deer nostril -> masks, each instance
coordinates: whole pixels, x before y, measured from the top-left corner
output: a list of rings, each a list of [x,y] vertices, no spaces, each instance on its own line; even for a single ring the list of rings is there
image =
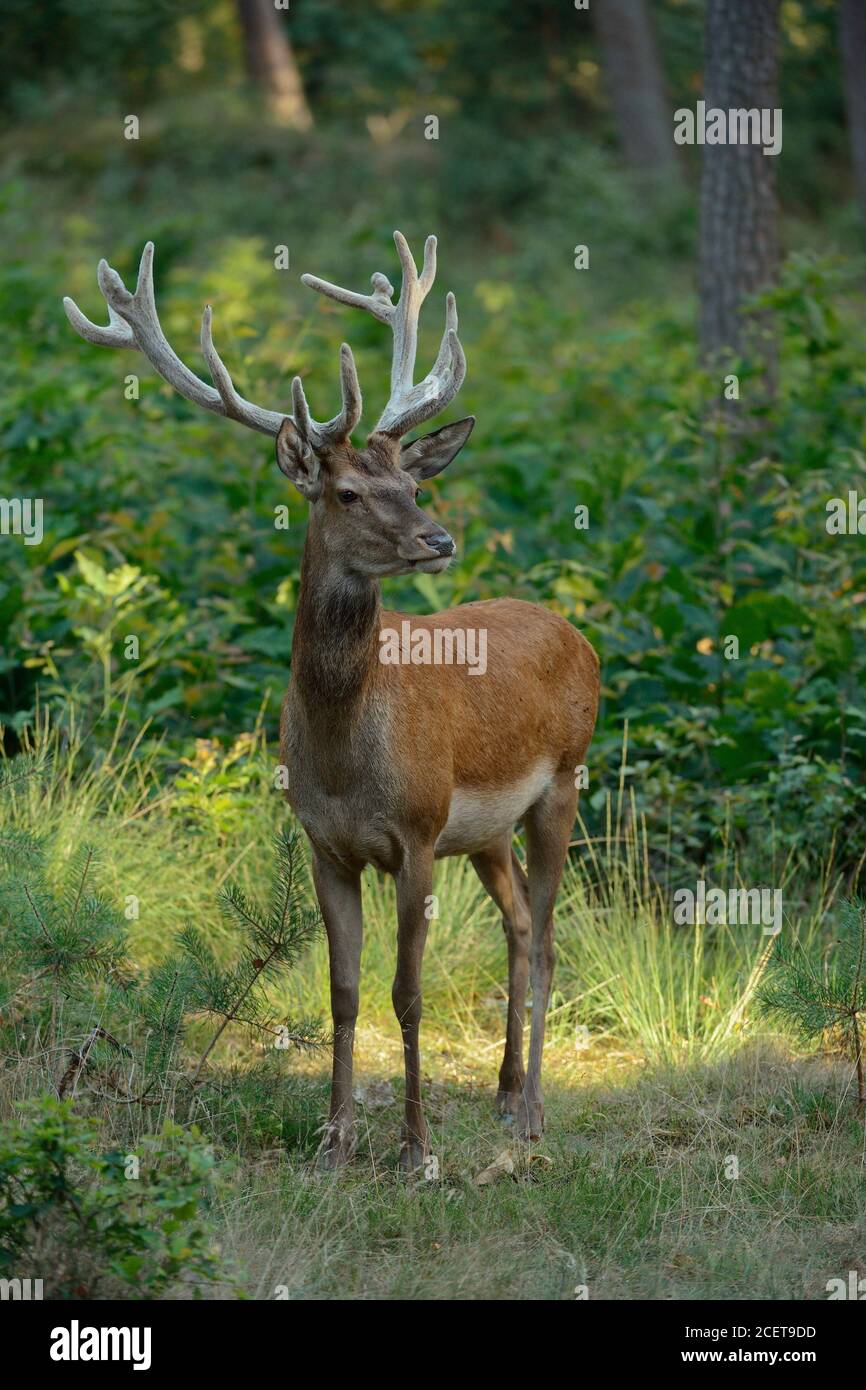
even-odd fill
[[[452,556],[456,550],[455,543],[449,534],[443,530],[437,529],[436,531],[420,535],[418,539],[442,557]]]

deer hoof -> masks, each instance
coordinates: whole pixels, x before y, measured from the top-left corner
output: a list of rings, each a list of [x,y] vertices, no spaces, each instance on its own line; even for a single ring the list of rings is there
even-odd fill
[[[334,1171],[348,1163],[355,1153],[355,1132],[328,1127],[316,1158],[316,1171],[321,1173]]]
[[[427,1151],[427,1145],[416,1139],[402,1141],[399,1159],[399,1170],[406,1174],[412,1174],[424,1168]]]
[[[520,1110],[522,1099],[522,1085],[513,1090],[499,1089],[496,1101],[496,1108],[500,1116],[508,1120],[513,1120]]]
[[[542,1136],[544,1125],[544,1108],[542,1102],[525,1100],[521,1098],[521,1103],[518,1110],[515,1123],[515,1132],[518,1138],[527,1142],[539,1140]]]

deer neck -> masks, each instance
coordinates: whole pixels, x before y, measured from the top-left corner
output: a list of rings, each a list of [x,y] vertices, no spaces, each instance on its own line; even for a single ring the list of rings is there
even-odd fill
[[[293,678],[302,699],[312,714],[317,714],[339,706],[343,712],[354,703],[361,702],[371,686],[378,666],[380,598],[379,583],[374,579],[344,571],[329,553],[323,528],[310,519],[302,561],[300,587],[292,651]]]

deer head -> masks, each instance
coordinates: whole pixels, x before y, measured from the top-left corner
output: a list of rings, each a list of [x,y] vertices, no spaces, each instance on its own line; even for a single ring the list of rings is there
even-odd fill
[[[346,573],[378,576],[444,569],[456,550],[452,538],[417,507],[418,483],[439,473],[451,462],[472,432],[474,416],[449,425],[404,445],[402,437],[443,410],[457,394],[466,373],[465,356],[457,334],[458,322],[454,295],[446,295],[445,332],[432,370],[418,384],[413,384],[419,312],[436,276],[436,237],[428,237],[420,276],[404,236],[393,233],[402,269],[400,300],[393,302],[394,290],[383,273],[373,274],[371,295],[347,290],[308,274],[302,283],[340,302],[364,309],[393,330],[393,349],[390,398],[363,450],[353,447],[350,436],[361,418],[362,398],[353,356],[348,344],[341,345],[341,410],[326,423],[312,419],[299,376],[292,381],[293,414],[285,415],[256,406],[239,395],[213,343],[211,307],[205,306],[200,345],[214,384],[209,386],[188,369],[172,350],[160,327],[153,290],[153,242],[145,244],[134,294],[127,290],[118,274],[101,260],[97,280],[108,307],[109,325],[100,327],[87,319],[69,297],[63,303],[72,327],[87,341],[103,346],[138,348],[174,390],[197,405],[276,438],[277,465],[311,504],[311,519],[327,550],[330,562]]]

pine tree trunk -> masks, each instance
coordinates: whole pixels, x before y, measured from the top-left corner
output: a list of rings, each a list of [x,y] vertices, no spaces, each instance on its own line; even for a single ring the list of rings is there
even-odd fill
[[[673,139],[673,112],[665,94],[663,75],[647,0],[602,0],[591,9],[601,46],[608,87],[625,156],[630,165],[643,173],[679,175],[680,161]]]
[[[772,395],[777,381],[777,347],[772,316],[764,313],[742,314],[744,300],[776,282],[779,258],[776,156],[765,155],[760,144],[707,144],[703,146],[700,198],[700,240],[699,267],[701,352],[706,363],[712,364],[729,352],[762,358],[766,391]],[[778,0],[707,0],[703,94],[707,108],[775,109],[778,105]]]
[[[295,57],[288,39],[285,25],[272,0],[238,0],[238,11],[242,29],[246,70],[250,79],[262,89],[275,118],[284,124],[298,130],[308,130],[313,124]]]
[[[840,42],[850,142],[856,184],[863,211],[866,217],[866,3],[862,0],[840,0]]]

